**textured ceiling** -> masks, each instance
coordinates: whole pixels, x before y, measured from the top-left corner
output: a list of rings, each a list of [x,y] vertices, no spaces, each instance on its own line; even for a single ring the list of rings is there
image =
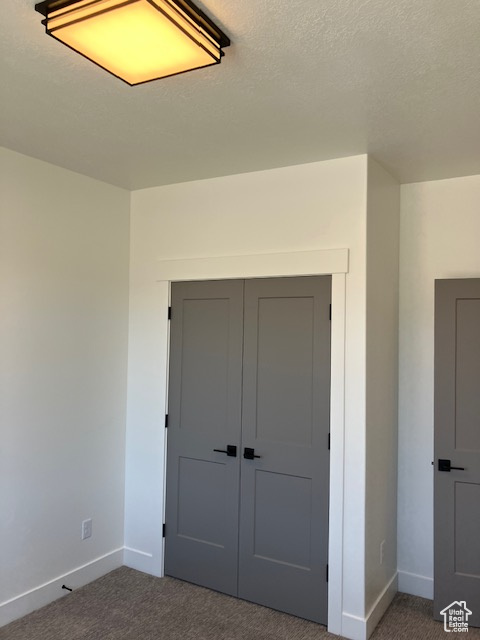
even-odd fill
[[[232,40],[221,65],[131,88],[45,35],[40,16],[34,10],[34,0],[2,0],[0,23],[0,145],[130,189],[309,162],[369,152],[403,182],[480,173],[480,0],[229,0],[206,0],[196,3],[214,18]]]

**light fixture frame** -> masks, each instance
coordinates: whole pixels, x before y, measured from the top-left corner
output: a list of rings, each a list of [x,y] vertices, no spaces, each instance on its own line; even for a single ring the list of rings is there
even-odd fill
[[[190,72],[196,70],[220,64],[221,58],[225,55],[222,49],[228,47],[231,43],[229,37],[200,9],[190,0],[168,0],[168,3],[186,14],[191,21],[204,31],[218,44],[219,52],[219,59],[214,61],[210,64],[192,68],[163,76],[156,77],[136,83],[131,83],[94,60],[77,49],[72,47],[55,36],[47,27],[48,17],[49,13],[60,10],[65,9],[78,3],[80,0],[43,0],[35,5],[35,10],[46,18],[42,22],[48,35],[110,74],[130,86],[136,86],[156,81],[162,79]],[[139,0],[125,0],[121,5],[133,4]],[[156,9],[160,11],[159,7],[151,0],[145,0]],[[183,30],[176,25],[179,29]]]

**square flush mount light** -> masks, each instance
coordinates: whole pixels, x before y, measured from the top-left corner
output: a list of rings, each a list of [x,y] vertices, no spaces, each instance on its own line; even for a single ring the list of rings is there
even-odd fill
[[[222,48],[230,44],[228,37],[201,11],[188,0],[47,0],[36,5],[35,9],[45,17],[46,33],[131,85],[135,85],[219,63],[223,54]]]

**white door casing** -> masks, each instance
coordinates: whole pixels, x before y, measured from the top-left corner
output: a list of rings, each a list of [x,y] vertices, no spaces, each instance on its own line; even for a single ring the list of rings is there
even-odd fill
[[[170,295],[170,282],[186,280],[206,280],[238,278],[282,277],[308,275],[332,275],[331,374],[331,424],[329,532],[328,630],[335,634],[342,634],[343,588],[343,540],[345,409],[345,362],[346,276],[348,272],[349,252],[347,248],[315,251],[190,259],[157,261],[155,268],[158,295],[156,309],[162,321],[158,323],[159,339],[162,344],[157,345],[160,360],[157,364],[161,379],[168,381],[168,323],[162,320],[167,318]],[[168,391],[166,387],[164,396],[158,399],[156,414],[167,413]],[[159,471],[163,484],[163,495],[165,498],[166,476],[165,459]],[[157,575],[163,575],[163,555],[158,560]],[[159,520],[157,529],[160,538],[162,524]]]

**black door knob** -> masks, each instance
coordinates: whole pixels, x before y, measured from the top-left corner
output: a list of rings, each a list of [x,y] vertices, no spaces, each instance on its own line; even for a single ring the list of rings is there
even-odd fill
[[[449,472],[452,470],[465,470],[465,468],[461,467],[452,466],[451,463],[452,462],[448,459],[439,459],[438,462],[438,470],[440,471]]]
[[[225,453],[227,456],[232,457],[236,457],[237,455],[237,447],[234,445],[227,445],[226,449],[225,450],[215,449],[212,451],[217,452]]]
[[[243,456],[245,459],[252,460],[255,458],[259,458],[262,456],[256,455],[255,456],[255,451],[253,448],[245,447]]]

